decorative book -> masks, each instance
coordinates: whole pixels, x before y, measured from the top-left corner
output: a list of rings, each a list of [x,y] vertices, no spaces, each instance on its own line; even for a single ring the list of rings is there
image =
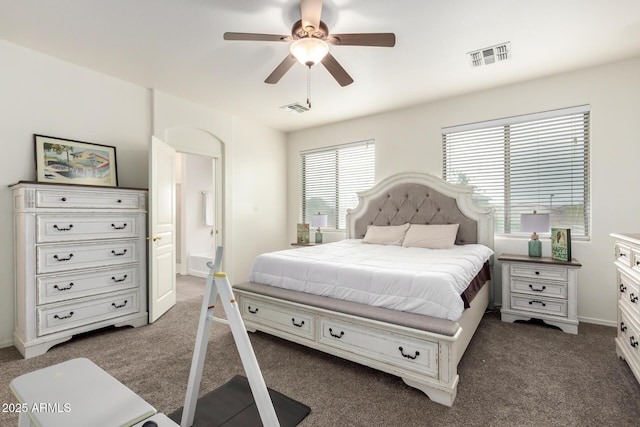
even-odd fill
[[[297,243],[300,244],[305,244],[309,243],[309,239],[310,233],[309,228],[309,224],[305,223],[298,223],[297,226]]]
[[[565,261],[571,261],[572,257],[571,252],[571,238],[570,229],[566,228],[551,228],[551,258],[556,260]]]

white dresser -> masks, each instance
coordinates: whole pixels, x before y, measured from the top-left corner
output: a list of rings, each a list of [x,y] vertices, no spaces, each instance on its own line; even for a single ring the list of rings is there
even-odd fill
[[[618,330],[616,340],[616,351],[619,357],[625,359],[637,380],[640,381],[640,260],[640,234],[610,234],[615,240],[615,263],[617,270],[616,288],[618,293]]]
[[[21,182],[12,186],[13,193],[16,288],[15,292],[16,310],[14,341],[16,348],[27,358],[43,354],[52,346],[70,339],[73,335],[108,326],[141,326],[148,323],[147,303],[146,254],[146,190]]]
[[[508,322],[519,320],[539,319],[549,324],[559,327],[566,333],[578,334],[577,305],[577,272],[581,265],[576,259],[566,262],[554,260],[549,257],[531,257],[524,255],[512,255],[504,254],[497,259],[502,262],[502,297],[501,320]]]

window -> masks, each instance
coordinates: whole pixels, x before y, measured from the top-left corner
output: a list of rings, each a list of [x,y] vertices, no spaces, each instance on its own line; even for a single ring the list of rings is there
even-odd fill
[[[373,186],[374,182],[375,156],[375,142],[371,140],[314,150],[301,152],[302,210],[302,218],[305,223],[311,223],[311,216],[319,212],[328,215],[328,227],[340,230],[346,229],[346,213],[347,209],[356,207],[358,202],[357,192],[365,190]]]
[[[507,234],[518,233],[520,229],[520,213],[550,213],[550,225],[571,228],[572,237],[589,238],[589,132],[590,110],[589,105],[442,129],[443,153],[443,176],[449,182],[474,186],[474,198],[479,205],[496,208],[495,227],[496,233]]]

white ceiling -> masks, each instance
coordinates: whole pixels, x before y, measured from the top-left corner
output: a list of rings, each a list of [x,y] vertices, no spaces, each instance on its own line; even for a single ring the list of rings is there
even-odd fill
[[[294,102],[306,103],[307,75],[304,65],[295,64],[276,86],[265,84],[264,80],[288,53],[289,44],[280,42],[223,41],[225,31],[289,35],[293,23],[300,18],[299,0],[0,0],[0,38],[5,40],[133,83],[197,102],[284,131],[291,131],[398,108],[436,99],[627,58],[640,56],[640,0],[332,0],[324,0],[322,19],[333,33],[394,32],[397,36],[394,48],[331,46],[331,52],[356,82],[341,88],[322,65],[311,69],[311,110],[302,114],[287,113],[277,107]],[[467,52],[511,41],[512,60],[479,68],[471,68]]]

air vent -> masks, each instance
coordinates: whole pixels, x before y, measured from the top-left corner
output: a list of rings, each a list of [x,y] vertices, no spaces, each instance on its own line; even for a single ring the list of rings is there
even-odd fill
[[[507,60],[511,58],[511,53],[510,42],[505,43],[485,48],[475,51],[469,53],[470,60],[473,67],[479,67],[479,66],[492,64],[496,62]]]
[[[309,110],[309,108],[305,106],[298,102],[279,107],[281,109],[288,112],[300,114],[305,112]]]

